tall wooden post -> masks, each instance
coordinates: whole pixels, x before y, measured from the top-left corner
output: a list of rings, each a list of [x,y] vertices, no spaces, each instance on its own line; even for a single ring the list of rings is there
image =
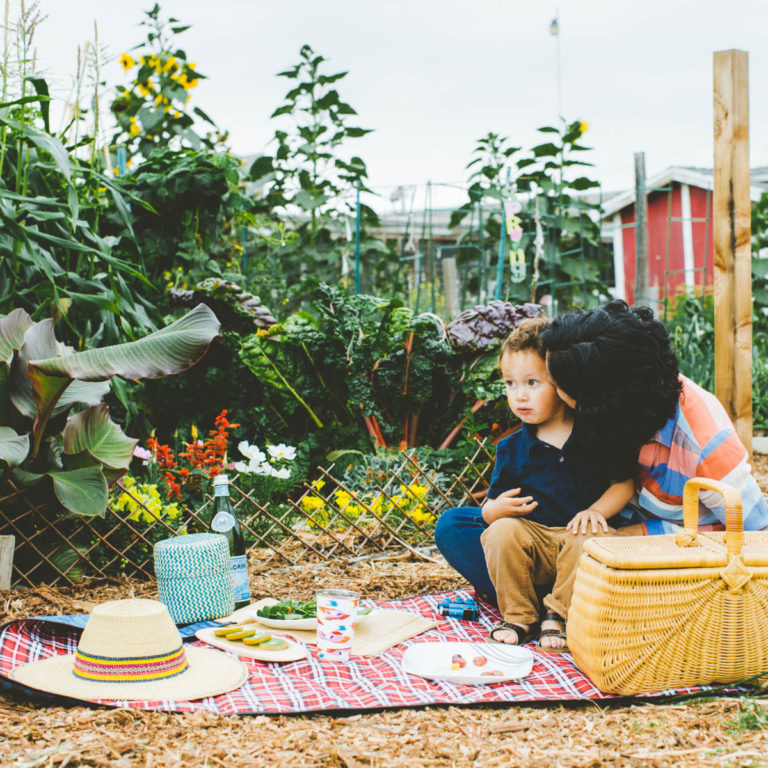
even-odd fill
[[[635,166],[635,189],[636,193],[635,218],[636,248],[636,267],[635,304],[650,304],[648,287],[649,267],[648,209],[646,186],[646,175],[645,156],[644,152],[638,152],[634,154]],[[653,306],[654,313],[657,307]]]
[[[750,197],[748,72],[748,55],[746,51],[728,50],[714,52],[714,164],[713,219],[715,306],[715,392],[735,424],[739,437],[751,455],[752,427],[752,371]]]

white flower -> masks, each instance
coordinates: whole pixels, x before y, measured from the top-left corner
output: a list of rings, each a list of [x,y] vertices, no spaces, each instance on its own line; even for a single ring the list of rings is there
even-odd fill
[[[246,441],[241,441],[238,445],[238,449],[244,457],[250,460],[251,464],[255,463],[257,464],[266,461],[266,456],[256,445],[251,445]]]
[[[295,459],[296,453],[296,448],[292,446],[288,446],[282,443],[277,445],[271,445],[267,446],[267,450],[270,456],[273,460],[280,460],[291,461]]]
[[[266,462],[258,462],[251,461],[249,467],[251,472],[257,474],[268,476],[272,475],[274,470],[270,464]]]
[[[237,472],[242,473],[246,474],[251,472],[249,466],[242,462],[234,462],[234,468]]]
[[[273,472],[274,477],[281,479],[288,479],[290,476],[290,470],[287,468],[281,468]]]

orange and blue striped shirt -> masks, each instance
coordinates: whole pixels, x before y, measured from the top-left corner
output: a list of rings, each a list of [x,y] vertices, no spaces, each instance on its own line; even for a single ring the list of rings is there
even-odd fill
[[[683,487],[688,479],[697,476],[720,480],[736,488],[741,494],[744,530],[760,530],[768,528],[768,505],[751,473],[746,450],[737,435],[733,424],[717,398],[682,375],[682,391],[675,415],[640,450],[637,503],[647,518],[643,524],[646,534],[674,533],[682,523],[682,503]],[[700,496],[699,524],[719,527],[726,521],[722,497],[714,491],[702,491]]]

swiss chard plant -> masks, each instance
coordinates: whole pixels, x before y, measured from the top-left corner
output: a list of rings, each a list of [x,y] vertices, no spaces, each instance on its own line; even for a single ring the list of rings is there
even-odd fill
[[[256,377],[292,439],[307,433],[347,425],[362,426],[374,446],[450,446],[470,414],[500,399],[502,389],[493,383],[500,341],[522,318],[539,312],[532,304],[521,309],[502,302],[475,309],[471,318],[459,316],[448,332],[440,318],[430,313],[417,314],[397,300],[387,300],[363,294],[352,296],[338,286],[321,285],[312,304],[313,313],[297,312],[285,321],[246,337],[241,343],[240,358]],[[503,407],[498,421],[508,417],[508,409]]]
[[[34,322],[25,311],[17,309],[0,319],[0,464],[16,484],[33,488],[46,500],[59,505],[69,513],[87,516],[104,515],[110,485],[127,471],[137,441],[130,438],[110,419],[108,407],[103,401],[113,376],[135,379],[159,377],[180,372],[194,364],[204,353],[219,330],[219,322],[211,310],[202,304],[168,326],[136,341],[78,352],[56,340],[52,319]]]

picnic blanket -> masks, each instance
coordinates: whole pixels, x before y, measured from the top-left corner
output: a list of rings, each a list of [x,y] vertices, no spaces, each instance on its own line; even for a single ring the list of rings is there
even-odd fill
[[[469,622],[441,616],[436,609],[441,598],[472,597],[470,592],[457,591],[443,594],[420,596],[398,601],[363,601],[383,608],[413,611],[438,622],[436,627],[406,641],[373,658],[353,657],[350,662],[340,663],[318,659],[315,646],[308,646],[309,658],[285,664],[267,663],[244,659],[250,674],[248,682],[236,691],[192,702],[172,701],[100,701],[103,705],[137,709],[186,712],[204,710],[226,715],[245,714],[279,714],[327,711],[355,711],[443,704],[460,705],[487,703],[612,699],[616,697],[601,692],[576,668],[569,654],[536,653],[531,675],[517,681],[475,686],[427,680],[404,672],[400,663],[406,648],[413,644],[440,641],[476,642],[485,640],[489,629],[500,617],[495,609],[482,603],[479,621]],[[19,664],[62,653],[74,653],[86,616],[38,617],[11,622],[0,629],[0,680],[4,688],[53,704],[61,704],[69,700],[25,688],[6,677]],[[196,645],[205,645],[193,637],[196,630],[205,626],[214,626],[214,622],[201,622],[180,629],[183,636]],[[709,690],[712,686],[663,691],[643,698]]]

